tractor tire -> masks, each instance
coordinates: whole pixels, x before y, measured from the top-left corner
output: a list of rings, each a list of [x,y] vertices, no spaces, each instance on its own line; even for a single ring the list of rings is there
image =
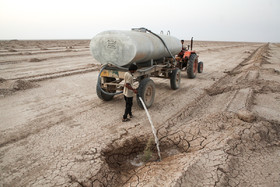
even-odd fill
[[[100,78],[98,78],[96,87],[96,91],[97,95],[101,100],[105,101],[109,101],[113,99],[114,95],[109,95],[101,91],[101,87],[100,82],[101,82]],[[106,91],[105,89],[104,91]]]
[[[197,56],[196,54],[191,54],[189,59],[187,63],[187,72],[188,78],[191,78],[192,79],[196,77],[197,71],[198,62],[196,61],[198,61]]]
[[[198,63],[198,73],[202,73],[203,71],[203,62],[202,61]]]
[[[154,81],[149,78],[142,79],[139,85],[138,90],[137,104],[138,104],[140,108],[144,109],[144,108],[141,101],[140,101],[139,97],[141,97],[145,104],[147,109],[148,108],[151,107],[154,101],[155,95],[155,85]]]
[[[170,83],[171,89],[175,90],[179,89],[181,80],[181,73],[180,69],[176,68],[178,69],[173,70],[170,77]]]

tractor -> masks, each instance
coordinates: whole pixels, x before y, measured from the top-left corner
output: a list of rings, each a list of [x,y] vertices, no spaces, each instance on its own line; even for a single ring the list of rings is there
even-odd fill
[[[175,58],[178,63],[177,62],[177,67],[182,70],[186,70],[188,78],[192,78],[191,79],[195,78],[197,73],[202,73],[203,71],[203,62],[198,62],[198,57],[199,57],[196,52],[197,51],[192,50],[193,46],[193,36],[191,39],[191,45],[188,45],[188,48],[184,47],[184,40],[181,40],[182,48],[181,52],[175,57]]]

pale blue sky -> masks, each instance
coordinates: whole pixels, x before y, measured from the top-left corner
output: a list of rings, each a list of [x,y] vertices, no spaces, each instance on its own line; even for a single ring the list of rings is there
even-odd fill
[[[188,39],[193,36],[196,40],[241,41],[272,42],[280,42],[280,0],[139,0],[137,1],[131,0],[49,0],[0,0],[0,39],[90,39],[99,32],[115,29],[122,30],[129,30],[134,27],[146,27],[158,34],[162,29],[166,33],[169,29],[172,35],[180,39]]]

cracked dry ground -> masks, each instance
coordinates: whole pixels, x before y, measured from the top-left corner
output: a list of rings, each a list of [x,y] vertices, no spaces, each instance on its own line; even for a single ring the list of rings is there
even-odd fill
[[[180,89],[175,91],[169,90],[168,80],[154,79],[157,91],[155,103],[149,110],[156,128],[163,160],[157,162],[156,149],[153,142],[151,148],[151,158],[145,162],[141,159],[144,150],[152,136],[150,125],[143,111],[134,106],[133,110],[135,118],[127,123],[119,123],[123,108],[123,102],[122,97],[117,97],[111,102],[103,102],[95,98],[80,96],[79,104],[66,104],[62,107],[55,103],[47,110],[48,105],[42,101],[39,102],[46,115],[41,114],[35,119],[28,121],[18,129],[6,129],[1,131],[0,165],[1,169],[0,180],[0,186],[280,186],[280,72],[280,44],[231,43],[226,46],[216,47],[212,50],[207,49],[207,43],[202,43],[198,46],[200,58],[204,60],[205,66],[205,72],[198,75],[196,79],[186,79],[184,72]],[[36,89],[42,89],[55,83],[46,81],[41,83],[41,87],[31,89],[30,93]],[[90,80],[94,78],[88,73],[81,77],[85,80]],[[75,78],[65,77],[58,80],[65,81]],[[15,96],[10,96],[2,100],[8,99]],[[14,95],[28,94],[27,92]],[[69,101],[65,97],[63,102]],[[92,92],[84,90],[87,94]],[[79,79],[79,74],[74,76]]]

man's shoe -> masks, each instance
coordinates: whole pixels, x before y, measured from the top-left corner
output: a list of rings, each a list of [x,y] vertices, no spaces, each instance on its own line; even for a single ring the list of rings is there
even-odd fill
[[[129,115],[131,119],[132,118],[135,117],[133,115]]]
[[[126,122],[131,120],[127,118],[126,119],[122,119],[122,122]]]

